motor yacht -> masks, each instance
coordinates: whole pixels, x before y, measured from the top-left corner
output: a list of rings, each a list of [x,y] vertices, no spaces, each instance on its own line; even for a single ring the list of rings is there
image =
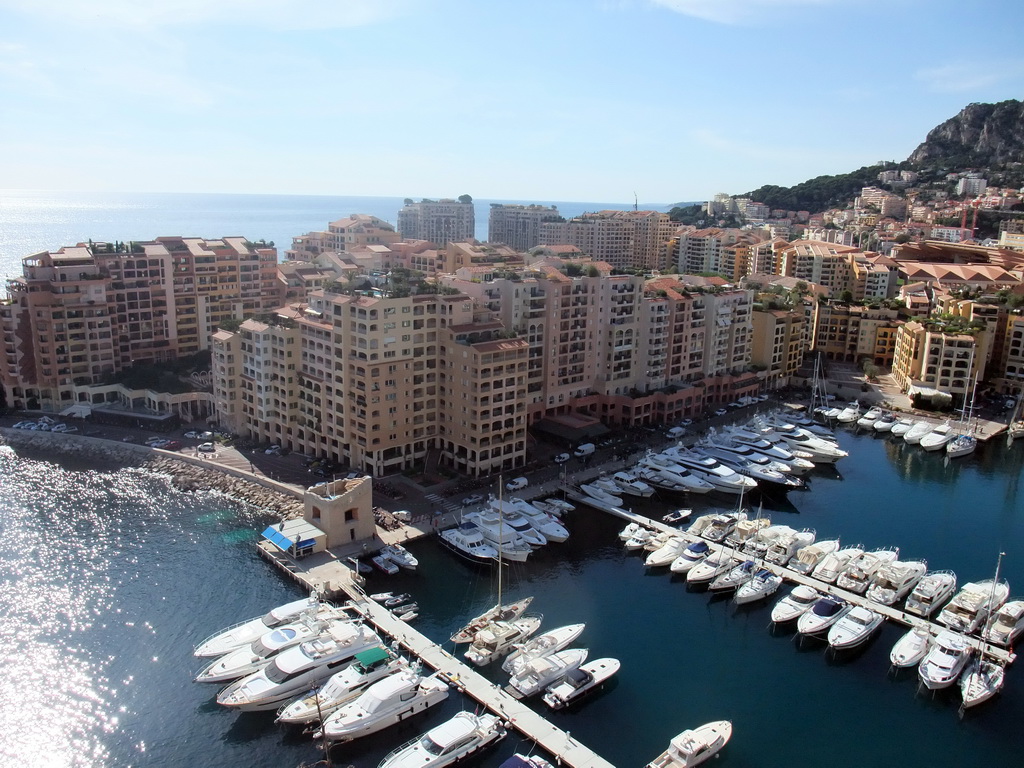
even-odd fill
[[[545,504],[563,514],[575,511],[575,506],[566,500],[554,497],[551,497],[543,500]]]
[[[950,686],[957,680],[972,656],[974,649],[967,642],[963,636],[954,631],[944,630],[937,635],[933,646],[918,665],[919,680],[930,690],[942,689]]]
[[[623,503],[622,497],[611,493],[591,483],[582,483],[579,487],[583,493],[604,504],[617,507],[621,507]]]
[[[996,583],[991,579],[982,581],[966,583],[960,591],[939,613],[937,621],[953,630],[966,634],[974,632],[984,626],[990,615],[997,611],[1006,602],[1010,589],[1006,582]]]
[[[486,509],[479,511],[466,513],[463,517],[464,521],[472,522],[476,525],[485,541],[500,552],[500,557],[504,560],[519,562],[525,562],[533,550],[531,544],[505,522],[501,514]]]
[[[1005,647],[1011,646],[1024,629],[1024,599],[1014,599],[1001,606],[993,615],[982,635],[983,639],[991,643]]]
[[[708,584],[720,575],[728,571],[740,563],[739,559],[733,556],[731,551],[723,549],[710,555],[689,569],[686,574],[686,580],[689,585],[703,585]]]
[[[330,677],[323,685],[296,698],[281,707],[278,711],[276,722],[291,724],[306,724],[322,720],[328,715],[354,699],[375,682],[396,673],[411,668],[407,660],[384,648],[380,647],[358,653],[351,665]]]
[[[520,665],[512,675],[509,682],[510,694],[517,698],[526,698],[540,693],[570,671],[577,668],[587,660],[588,649],[567,649],[547,655],[533,658]]]
[[[651,552],[645,560],[645,566],[650,567],[659,567],[668,566],[678,557],[682,554],[687,547],[691,544],[691,540],[683,535],[673,535],[660,548]]]
[[[841,423],[851,423],[855,422],[860,418],[861,412],[859,401],[852,401],[836,416],[836,420]]]
[[[866,551],[850,563],[844,571],[840,573],[836,581],[837,586],[857,594],[864,594],[875,575],[881,568],[896,561],[898,554],[897,548]]]
[[[737,589],[733,599],[737,605],[753,603],[766,598],[775,593],[783,582],[783,577],[769,570],[762,568],[757,570],[751,578]]]
[[[669,525],[676,525],[685,521],[692,515],[692,508],[678,508],[669,512],[662,516],[661,521]]]
[[[639,533],[640,538],[645,538],[642,532],[646,531],[648,535],[652,531],[641,524],[641,523],[634,521],[627,524],[618,534],[619,539],[624,542],[637,537]]]
[[[647,768],[687,768],[703,763],[722,749],[732,736],[732,724],[728,721],[715,721],[691,730],[685,730],[673,738],[665,751],[651,762],[647,764]]]
[[[959,682],[962,700],[962,705],[965,709],[982,703],[990,699],[998,693],[1003,687],[1005,672],[1004,667],[996,661],[980,658],[974,658],[969,663],[961,675]]]
[[[757,481],[736,472],[710,456],[702,456],[690,452],[677,449],[669,449],[668,454],[676,462],[702,479],[713,485],[715,490],[720,492],[738,495],[752,490],[757,487]]]
[[[896,415],[890,412],[885,412],[881,417],[881,418],[874,422],[872,426],[875,432],[883,434],[890,432],[897,421]]]
[[[822,596],[817,590],[806,585],[797,585],[793,590],[778,601],[773,607],[771,614],[771,621],[776,624],[781,624],[796,620],[813,607]]]
[[[839,459],[847,457],[848,452],[838,447],[834,442],[804,431],[797,431],[792,433],[778,432],[779,436],[793,449],[802,451],[810,455],[811,461],[817,464],[835,464]]]
[[[556,543],[566,542],[570,533],[555,515],[539,508],[533,504],[517,498],[513,498],[508,501],[519,515],[526,519],[533,528],[537,531],[548,541]]]
[[[383,547],[380,554],[390,560],[396,565],[403,569],[414,571],[418,568],[418,560],[405,547],[400,544],[395,543]]]
[[[456,527],[444,530],[439,533],[439,540],[441,544],[460,557],[474,563],[481,564],[489,564],[499,559],[498,550],[486,541],[479,527],[474,522],[464,521]]]
[[[807,575],[813,572],[814,568],[828,555],[838,551],[840,546],[840,541],[836,539],[812,543],[799,549],[787,565],[790,569],[800,574]]]
[[[829,628],[827,639],[830,649],[837,651],[853,649],[865,643],[883,623],[884,618],[881,614],[860,606],[855,606]]]
[[[424,677],[408,669],[378,681],[370,686],[353,701],[342,706],[325,719],[320,734],[327,744],[346,742],[375,733],[444,701],[449,695],[448,685],[440,680],[436,674]]]
[[[582,665],[577,669],[569,671],[559,680],[548,686],[543,697],[544,703],[553,710],[562,709],[577,701],[587,693],[598,688],[621,668],[619,660],[612,658],[602,658]]]
[[[701,533],[702,537],[712,542],[723,542],[734,529],[737,524],[747,519],[747,515],[744,511],[717,514],[713,516]]]
[[[956,436],[953,426],[947,421],[937,427],[921,438],[919,445],[926,451],[934,451],[942,449]]]
[[[772,460],[781,462],[789,466],[793,474],[805,474],[815,467],[814,463],[809,460],[809,454],[800,456],[779,438],[775,441],[768,440],[762,434],[739,428],[733,428],[723,433],[721,444],[728,444],[738,446],[744,446]]]
[[[726,537],[724,542],[726,546],[736,549],[740,549],[761,531],[770,526],[770,518],[762,516],[751,519],[750,518],[738,521],[733,529]]]
[[[534,658],[540,658],[565,649],[579,637],[585,628],[585,622],[560,627],[536,636],[518,646],[502,663],[502,670],[509,674],[516,674],[523,665]]]
[[[645,542],[643,548],[646,552],[651,553],[658,550],[672,539],[681,535],[676,531],[655,531]]]
[[[450,640],[457,644],[472,642],[478,632],[484,629],[493,621],[510,621],[520,617],[526,610],[534,598],[530,596],[511,603],[496,605],[471,620],[465,625],[451,635]]]
[[[954,572],[946,570],[928,572],[918,583],[909,594],[905,604],[904,610],[908,613],[925,618],[931,616],[956,591],[957,583],[957,578]]]
[[[547,544],[548,540],[546,536],[526,517],[517,510],[502,513],[504,524],[520,535],[521,538],[532,547],[536,548]]]
[[[800,616],[797,621],[797,632],[803,637],[815,637],[825,635],[829,629],[853,608],[850,604],[838,597],[827,595],[818,599],[811,608]]]
[[[638,473],[640,478],[660,488],[677,492],[684,492],[703,495],[715,489],[714,485],[685,468],[663,457],[653,454],[640,459]]]
[[[770,458],[756,451],[750,446],[727,442],[719,442],[712,438],[705,438],[698,443],[699,448],[709,455],[724,461],[728,459],[743,462],[751,462],[764,468],[787,476],[792,475],[805,474],[805,472],[796,470],[790,465],[780,460]]]
[[[879,569],[865,593],[866,598],[881,605],[891,606],[904,598],[913,589],[926,573],[927,565],[925,561],[901,561],[897,560]]]
[[[396,575],[400,570],[399,566],[384,554],[377,554],[371,558],[371,563],[379,570],[388,575]]]
[[[898,669],[913,667],[922,661],[932,647],[934,641],[928,624],[918,624],[907,631],[894,645],[890,653],[890,659],[892,666]]]
[[[650,529],[645,528],[641,526],[636,529],[631,537],[625,540],[624,544],[625,550],[634,551],[644,549],[648,542],[652,540],[657,534]]]
[[[733,455],[721,455],[706,451],[706,455],[710,456],[735,471],[758,482],[764,489],[790,490],[804,487],[803,480],[770,467],[771,462],[764,457],[760,457],[760,461],[749,460]]]
[[[929,434],[936,426],[934,423],[927,421],[917,421],[909,430],[904,433],[904,441],[908,444],[919,444],[922,438]]]
[[[841,549],[825,556],[812,572],[813,577],[827,583],[835,583],[840,574],[845,571],[849,564],[865,552],[861,547],[855,546]]]
[[[883,409],[877,406],[873,406],[861,416],[855,422],[858,427],[867,428],[872,428],[875,422],[879,420],[884,414]]]
[[[726,592],[734,590],[749,581],[756,570],[754,560],[746,560],[715,577],[708,585],[708,590],[712,592]]]
[[[894,423],[889,431],[894,437],[904,437],[916,423],[913,419],[904,417],[899,419]]]
[[[524,755],[516,753],[501,763],[497,768],[556,768],[552,763],[537,755]]]
[[[646,498],[652,496],[655,490],[653,486],[645,482],[630,472],[620,471],[613,474],[612,478],[622,492],[628,495]]]
[[[539,615],[524,615],[510,621],[494,621],[478,632],[463,656],[476,666],[485,666],[512,651],[517,643],[526,642],[539,628],[542,620]]]
[[[378,768],[442,768],[475,753],[500,740],[507,734],[501,718],[491,714],[478,715],[463,711],[444,723],[433,728],[393,751],[379,764]]]
[[[785,525],[771,525],[759,531],[745,541],[742,548],[744,553],[758,559],[766,557],[768,550],[777,539],[784,538],[797,533],[792,527]]]
[[[686,573],[693,567],[704,560],[712,551],[709,545],[703,541],[698,541],[688,545],[675,560],[673,560],[669,567],[671,573]]]
[[[248,645],[270,630],[297,620],[304,613],[317,611],[322,607],[331,607],[314,596],[311,596],[276,607],[265,614],[239,623],[217,632],[206,639],[195,648],[194,655],[198,657],[218,657],[237,649]]]
[[[217,702],[221,705],[245,711],[259,711],[276,709],[299,694],[310,689],[351,663],[357,653],[380,646],[381,638],[365,625],[349,623],[333,627],[330,636],[322,636],[282,651],[260,670],[227,686],[217,695]]]
[[[325,635],[329,635],[336,626],[348,624],[354,621],[343,609],[333,608],[314,614],[307,614],[298,621],[268,631],[248,646],[234,650],[212,661],[198,673],[194,681],[204,683],[224,683],[244,677],[262,668],[279,652],[303,642]]]
[[[770,563],[782,566],[786,565],[799,550],[813,543],[816,535],[815,531],[810,528],[787,535],[776,537],[769,546],[764,558]]]

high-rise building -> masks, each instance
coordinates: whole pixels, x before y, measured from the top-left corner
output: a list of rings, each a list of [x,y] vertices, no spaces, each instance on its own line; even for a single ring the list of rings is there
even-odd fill
[[[573,245],[595,261],[603,261],[619,269],[638,268],[651,270],[668,268],[668,242],[678,227],[666,214],[654,211],[636,211],[607,210],[594,213],[587,213],[567,221],[542,223],[540,230],[540,245]]]
[[[310,232],[294,238],[292,249],[286,252],[287,258],[305,261],[310,261],[320,254],[350,252],[360,247],[390,245],[403,239],[391,224],[375,216],[364,214],[353,214],[345,218],[330,222],[327,230]]]
[[[503,244],[517,251],[526,251],[540,244],[540,225],[546,221],[563,221],[556,206],[528,205],[520,205],[492,203],[490,207],[488,234],[488,242],[496,244]]]
[[[443,199],[438,201],[426,200],[416,203],[408,203],[398,212],[398,230],[402,238],[408,240],[426,240],[443,249],[450,242],[457,242],[475,239],[475,214],[473,202],[448,199]]]

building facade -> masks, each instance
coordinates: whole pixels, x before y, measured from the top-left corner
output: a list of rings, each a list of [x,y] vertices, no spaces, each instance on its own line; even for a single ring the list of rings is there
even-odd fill
[[[492,203],[490,207],[488,227],[488,242],[495,244],[502,244],[518,251],[526,251],[540,244],[540,229],[542,223],[563,221],[556,206],[528,205],[520,205]]]
[[[438,201],[426,200],[416,203],[408,203],[398,212],[398,230],[402,238],[408,240],[425,240],[443,249],[448,243],[475,239],[475,211],[472,201],[463,202],[459,200],[443,199]]]

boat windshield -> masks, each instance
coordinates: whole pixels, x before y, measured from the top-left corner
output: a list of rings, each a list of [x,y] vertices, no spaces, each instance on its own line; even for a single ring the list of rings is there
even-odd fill
[[[812,609],[812,612],[816,615],[824,617],[828,617],[833,615],[839,611],[842,606],[842,603],[829,599],[822,599],[817,602]]]
[[[431,738],[429,734],[425,734],[419,741],[419,746],[428,753],[435,756],[439,756],[443,751],[443,746],[437,743]]]

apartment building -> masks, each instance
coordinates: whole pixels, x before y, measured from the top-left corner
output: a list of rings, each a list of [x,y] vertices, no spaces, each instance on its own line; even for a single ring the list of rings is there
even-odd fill
[[[727,248],[739,242],[743,233],[738,229],[704,228],[681,232],[671,239],[669,246],[669,256],[673,265],[680,273],[687,274],[714,273],[725,275],[730,279],[737,279],[736,252]]]
[[[855,284],[853,270],[849,256],[860,251],[855,247],[810,240],[799,240],[794,242],[782,251],[782,266],[784,275],[797,278],[806,282],[818,284],[828,289],[831,295],[838,295],[846,290],[853,291]]]
[[[895,296],[898,286],[899,269],[897,263],[888,257],[858,252],[849,255],[852,274],[852,292],[855,301],[885,300]]]
[[[398,230],[402,238],[409,240],[425,240],[443,249],[450,242],[459,242],[475,239],[475,209],[471,200],[464,201],[448,199],[443,199],[438,201],[426,200],[416,203],[408,203],[398,212]]]
[[[488,242],[496,244],[503,244],[517,251],[526,251],[540,244],[540,226],[545,221],[559,222],[564,220],[560,215],[556,206],[528,205],[520,205],[491,203],[488,226]]]
[[[58,408],[76,398],[91,399],[81,388],[101,385],[108,376],[139,363],[167,361],[209,349],[213,333],[222,321],[258,314],[276,305],[279,290],[276,249],[255,246],[240,236],[211,240],[163,236],[151,242],[135,242],[128,247],[96,242],[34,254],[23,260],[23,276],[8,281],[8,299],[0,304],[0,321],[5,341],[5,360],[0,382],[10,391],[12,404],[37,401],[45,408]]]
[[[320,254],[349,252],[359,247],[389,245],[403,239],[391,224],[375,216],[364,214],[353,214],[347,217],[329,223],[327,230],[312,232],[293,238],[292,248],[286,252],[286,258],[303,261],[310,261]]]
[[[829,360],[852,363],[868,359],[878,366],[887,368],[893,365],[893,359],[895,355],[896,331],[900,324],[897,310],[844,304],[829,301],[814,305],[813,331],[810,350],[823,354]]]
[[[381,476],[434,462],[469,475],[485,475],[521,467],[526,457],[526,341],[507,335],[502,324],[463,295],[420,295],[389,297],[383,292],[348,294],[320,291],[311,295],[308,304],[279,309],[277,325],[247,320],[237,333],[217,333],[214,352],[215,393],[219,416],[237,432],[312,455],[324,456],[372,475]]]
[[[800,370],[806,349],[807,321],[803,311],[785,310],[755,310],[751,313],[751,348],[750,361],[753,366],[763,368],[765,372],[765,389],[773,390],[786,386]]]
[[[907,392],[913,387],[925,387],[953,395],[961,401],[970,394],[979,371],[980,356],[975,337],[969,334],[947,333],[935,325],[913,321],[908,321],[897,328],[892,376],[902,391]]]
[[[563,222],[543,222],[540,227],[540,246],[573,245],[596,261],[604,261],[617,268],[665,269],[668,264],[668,243],[677,229],[667,214],[654,211],[633,211],[608,210],[594,213],[589,213]]]
[[[523,266],[523,257],[522,253],[506,245],[474,242],[452,242],[438,252],[435,274],[451,274],[464,267],[477,266],[490,266],[501,265],[516,269]]]

